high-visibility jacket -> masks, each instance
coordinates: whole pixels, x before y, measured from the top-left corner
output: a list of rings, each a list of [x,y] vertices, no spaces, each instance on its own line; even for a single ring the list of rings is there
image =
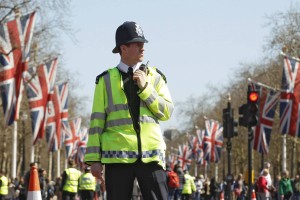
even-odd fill
[[[148,163],[152,161],[157,161],[163,167],[165,167],[165,153],[166,145],[164,141],[162,132],[159,125],[159,120],[168,120],[173,112],[173,105],[169,91],[166,84],[165,78],[157,69],[150,67],[148,68],[147,79],[148,84],[143,90],[138,92],[140,99],[140,109],[139,118],[140,132],[135,131],[131,114],[129,110],[121,74],[117,67],[108,70],[96,78],[98,82],[95,87],[93,107],[92,112],[89,132],[89,136],[85,156],[85,163],[97,162],[106,163],[133,163],[140,157],[144,163]]]
[[[185,176],[184,174],[185,182],[183,186],[182,194],[192,194],[192,192],[196,190],[196,188],[193,177],[188,174],[185,174]]]
[[[8,193],[8,181],[7,177],[3,176],[0,177],[1,182],[0,193],[0,195],[7,195]]]
[[[89,173],[85,173],[80,176],[79,181],[79,190],[90,190],[95,191],[96,187],[96,179],[92,174],[88,172]]]
[[[67,175],[67,179],[63,187],[63,191],[69,191],[67,192],[77,193],[78,189],[78,182],[81,175],[81,172],[75,168],[67,168],[65,171]]]

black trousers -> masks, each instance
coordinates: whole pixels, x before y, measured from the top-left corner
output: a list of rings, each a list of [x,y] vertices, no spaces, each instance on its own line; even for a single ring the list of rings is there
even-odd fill
[[[62,195],[62,199],[65,200],[75,200],[76,194],[78,193],[73,193],[65,191],[63,191]]]
[[[94,191],[90,190],[81,190],[80,193],[81,200],[93,200],[94,196]]]
[[[107,195],[107,200],[130,200],[132,196],[134,179],[136,178],[138,182],[143,198],[143,200],[167,200],[168,194],[168,190],[166,180],[167,179],[165,171],[155,162],[145,164],[140,161],[130,164],[105,164],[105,179]]]

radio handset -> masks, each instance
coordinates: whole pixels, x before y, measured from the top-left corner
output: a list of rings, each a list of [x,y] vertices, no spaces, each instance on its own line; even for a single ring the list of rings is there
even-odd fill
[[[141,67],[140,65],[139,69],[145,72],[147,76],[147,71],[148,73],[147,69],[149,61],[148,60],[145,66],[145,64],[141,64]]]

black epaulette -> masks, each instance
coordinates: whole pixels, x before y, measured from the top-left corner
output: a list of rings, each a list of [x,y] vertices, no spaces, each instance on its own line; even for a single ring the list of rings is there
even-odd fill
[[[109,72],[107,71],[109,70],[107,70],[103,72],[96,77],[96,79],[95,83],[98,84],[100,78]]]
[[[161,71],[156,68],[156,71],[161,75],[165,82],[166,84],[167,82],[167,80],[165,76]]]

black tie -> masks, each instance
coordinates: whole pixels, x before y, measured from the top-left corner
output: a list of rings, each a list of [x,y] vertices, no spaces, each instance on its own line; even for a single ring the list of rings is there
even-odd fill
[[[134,68],[130,67],[128,68],[128,72],[127,72],[130,77],[134,76],[133,75],[133,69]]]

